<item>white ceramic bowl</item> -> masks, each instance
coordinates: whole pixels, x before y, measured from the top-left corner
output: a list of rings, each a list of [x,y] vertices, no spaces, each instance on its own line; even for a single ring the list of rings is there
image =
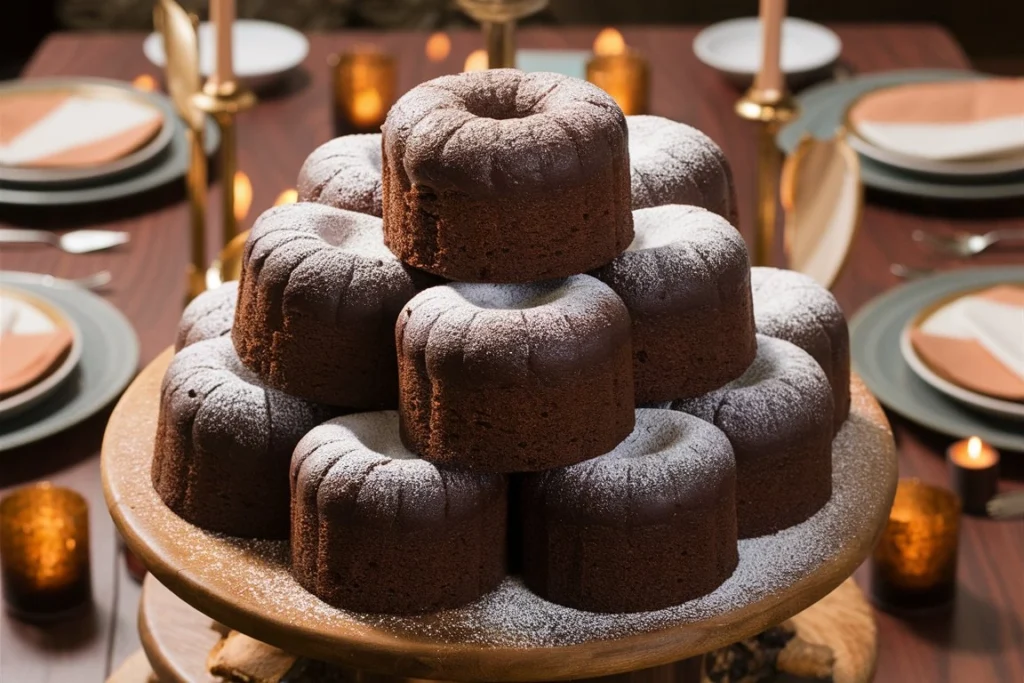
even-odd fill
[[[300,65],[308,54],[309,40],[300,32],[285,25],[256,20],[240,19],[235,22],[233,29],[233,59],[235,75],[253,90],[263,88]],[[214,26],[207,22],[200,24],[198,35],[200,70],[203,76],[209,76],[215,69],[216,38]],[[164,67],[166,59],[161,34],[151,33],[144,42],[143,51],[148,60],[160,68]]]
[[[716,23],[701,31],[694,40],[693,49],[699,60],[720,72],[740,87],[747,87],[760,68],[762,39],[760,20],[755,16]],[[794,17],[785,17],[782,29],[781,67],[791,85],[808,82],[818,75],[824,75],[839,58],[841,51],[841,41],[833,31],[822,25]]]

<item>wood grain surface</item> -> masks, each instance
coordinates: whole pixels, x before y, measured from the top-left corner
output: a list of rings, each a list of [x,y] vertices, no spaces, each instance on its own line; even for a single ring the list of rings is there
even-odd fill
[[[139,646],[135,619],[139,593],[120,562],[115,534],[103,502],[97,464],[106,413],[45,442],[1,455],[0,489],[47,478],[81,491],[91,503],[95,611],[83,620],[43,628],[0,617],[0,680],[27,683],[64,680],[101,681]],[[880,648],[876,681],[890,683],[913,681],[1020,682],[1024,677],[1024,522],[966,518],[963,525],[957,603],[949,616],[914,621],[878,614]],[[41,225],[61,230],[84,225],[130,231],[132,244],[110,252],[70,257],[47,247],[5,247],[0,254],[0,268],[78,277],[106,267],[115,275],[107,297],[131,319],[142,341],[142,364],[147,363],[172,341],[183,295],[188,227],[181,187],[173,187],[114,206],[43,214],[14,211],[0,205],[0,225]],[[331,137],[326,55],[362,44],[374,43],[397,54],[401,91],[431,77],[459,70],[468,52],[482,46],[477,32],[453,33],[451,55],[435,64],[422,57],[426,34],[348,32],[313,36],[306,66],[288,85],[239,118],[240,168],[251,176],[255,199],[247,223],[293,183],[308,151]],[[914,228],[945,234],[959,229],[975,232],[1024,225],[1024,199],[986,204],[941,202],[869,193],[862,230],[835,291],[848,317],[872,297],[900,283],[887,269],[893,261],[917,267],[958,268],[969,263],[922,250],[910,240]],[[701,127],[722,146],[733,165],[742,214],[742,227],[749,235],[754,197],[755,128],[732,115],[732,105],[739,93],[694,58],[690,45],[697,27],[658,28],[630,27],[622,30],[628,42],[649,57],[652,67],[652,112]],[[968,68],[967,58],[945,30],[931,25],[835,25],[843,43],[843,62],[855,73],[907,68]],[[141,54],[142,34],[54,34],[39,48],[24,76],[89,75],[129,80],[140,74],[159,75]],[[948,480],[942,453],[951,440],[892,417],[899,448],[901,473],[941,484]],[[587,48],[596,33],[595,29],[528,29],[520,33],[522,47]],[[1005,454],[1002,489],[1024,489],[1024,455]],[[1023,252],[1002,249],[974,258],[969,265],[1020,263]],[[219,185],[215,183],[210,201],[215,207]],[[211,250],[218,239],[210,234]]]

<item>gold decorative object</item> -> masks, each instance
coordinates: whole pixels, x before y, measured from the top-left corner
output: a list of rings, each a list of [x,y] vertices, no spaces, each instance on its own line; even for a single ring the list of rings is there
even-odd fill
[[[378,132],[396,96],[397,82],[397,71],[394,57],[372,48],[365,48],[353,52],[329,56],[328,61],[332,74],[332,102],[336,135]]]
[[[71,490],[44,483],[21,488],[0,500],[0,569],[2,573],[4,599],[9,610],[19,616],[35,618],[54,618],[74,612],[91,602],[91,583],[89,553],[88,507],[82,496]]]
[[[626,50],[618,54],[596,54],[586,63],[586,79],[601,88],[611,95],[626,115],[647,114],[649,105],[649,70],[647,60],[634,52]]]
[[[515,29],[517,21],[541,10],[547,6],[547,0],[456,0],[460,9],[482,25],[485,36],[489,68],[515,68],[516,43],[515,38]]]
[[[167,56],[166,79],[169,93],[178,114],[185,123],[189,149],[189,165],[186,175],[186,186],[189,202],[191,252],[187,275],[187,288],[186,301],[196,297],[205,290],[206,250],[207,163],[204,147],[205,114],[194,102],[194,97],[200,90],[200,76],[197,31],[194,19],[172,0],[157,0],[154,9],[154,26],[162,35]]]
[[[926,484],[916,479],[904,479],[899,481],[887,525],[874,551],[871,566],[871,592],[874,599],[881,607],[899,612],[941,608],[951,606],[956,590],[956,574],[961,505],[954,492]]]
[[[783,243],[788,268],[808,275],[829,289],[838,278],[849,258],[862,218],[864,190],[860,175],[859,157],[847,141],[845,129],[840,128],[832,139],[823,141],[806,134],[781,166],[780,197],[784,212]]]
[[[776,145],[775,138],[781,126],[795,116],[797,108],[786,87],[780,64],[781,40],[781,25],[786,12],[786,0],[761,0],[760,13],[763,35],[762,66],[749,90],[736,104],[736,112],[742,118],[759,123],[757,200],[753,257],[754,265],[765,266],[773,264],[776,244],[777,204],[779,191],[782,156]]]

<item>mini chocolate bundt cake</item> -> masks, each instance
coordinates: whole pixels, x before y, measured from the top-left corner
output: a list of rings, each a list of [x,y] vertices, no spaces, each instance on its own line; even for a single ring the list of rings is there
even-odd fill
[[[810,354],[821,366],[829,380],[834,398],[834,429],[837,433],[849,415],[850,405],[850,346],[847,322],[841,308],[833,295],[809,276],[792,271],[765,267],[756,267],[751,270],[755,322],[759,333],[791,342]]]
[[[412,89],[391,108],[383,128],[384,233],[387,245],[406,263],[452,280],[487,282],[525,282],[578,274],[610,262],[633,239],[626,118],[609,94],[584,81],[550,73],[527,73],[507,68],[440,77]]]
[[[632,207],[636,209],[672,204],[699,206],[726,218],[732,225],[738,225],[737,204],[731,168],[722,150],[705,134],[693,127],[661,117],[642,115],[627,117],[632,181]]]
[[[205,291],[187,305],[179,322],[174,350],[179,351],[187,346],[202,341],[230,334],[234,318],[238,296],[238,282],[229,281],[214,289]]]
[[[312,203],[298,203],[270,209],[258,219],[245,246],[237,312],[232,335],[239,357],[271,386],[308,400],[355,409],[394,407],[397,401],[397,381],[393,325],[404,304],[414,295],[422,281],[383,245],[380,218]]]
[[[591,276],[579,275],[564,279],[517,285],[455,283],[426,290],[408,302],[396,325],[402,433],[406,445],[425,459],[450,466],[497,472],[534,471],[571,464],[608,452],[632,431],[635,419],[628,311],[612,290]]]
[[[297,184],[299,201],[319,203],[341,209],[345,209],[382,217],[381,137],[380,133],[344,136],[333,139],[315,149],[306,160],[301,168]]]
[[[740,376],[755,358],[756,346],[751,297],[748,254],[741,234],[722,217],[699,207],[670,205],[634,211],[635,239],[626,251],[594,274],[620,295],[631,315],[636,399],[638,404],[698,396]]]
[[[502,475],[451,470],[428,463],[403,447],[399,436],[398,415],[393,410],[349,415],[329,421],[313,429],[296,447],[291,463],[292,521],[292,569],[300,584],[326,602],[339,607],[362,612],[407,613],[439,610],[469,603],[496,587],[505,574],[506,482]]]
[[[833,401],[827,377],[811,356],[798,347],[783,340],[757,334],[757,356],[748,370],[739,378],[719,389],[700,397],[674,402],[672,407],[712,423],[724,432],[733,446],[737,468],[737,514],[740,539],[773,533],[804,521],[818,511],[832,497],[831,457]]]
[[[223,337],[194,343],[180,351],[172,361],[163,380],[156,441],[151,474],[154,488],[166,505],[185,520],[204,529],[239,536],[263,538],[287,538],[289,526],[289,494],[287,476],[293,448],[308,431],[332,415],[332,410],[268,388],[238,360],[229,338]]]
[[[705,595],[720,586],[738,565],[736,505],[736,465],[728,438],[717,428],[690,415],[668,410],[642,409],[636,412],[636,427],[629,437],[607,454],[568,467],[525,475],[522,482],[523,546],[524,579],[529,588],[547,600],[581,610],[618,613],[662,609]]]

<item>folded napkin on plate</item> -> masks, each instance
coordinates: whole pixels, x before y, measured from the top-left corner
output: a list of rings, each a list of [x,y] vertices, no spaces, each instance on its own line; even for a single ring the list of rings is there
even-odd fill
[[[923,324],[911,331],[911,341],[917,354],[939,375],[959,386],[983,394],[1014,401],[1024,401],[1024,286],[1002,285],[957,300],[932,314]]]
[[[61,327],[48,332],[28,334],[19,334],[9,333],[0,335],[0,398],[6,397],[24,390],[48,376],[69,351],[72,343],[72,333],[65,328]]]
[[[883,89],[867,94],[856,103],[849,113],[849,119],[856,133],[877,146],[912,157],[940,161],[966,160],[1024,154],[1024,78],[1010,78],[929,83],[914,83]]]
[[[94,166],[114,161],[138,149],[152,139],[163,126],[163,114],[159,109],[146,103],[124,98],[85,97],[80,95],[26,92],[0,97],[0,165],[41,168]]]

